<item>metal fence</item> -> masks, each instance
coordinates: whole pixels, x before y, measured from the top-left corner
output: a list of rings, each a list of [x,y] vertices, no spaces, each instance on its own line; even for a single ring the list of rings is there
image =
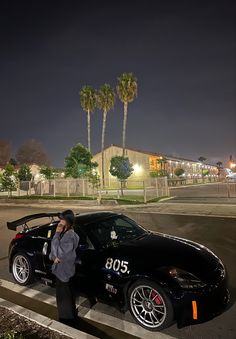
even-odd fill
[[[103,198],[107,199],[124,198],[132,200],[137,200],[145,202],[157,198],[169,195],[167,178],[151,178],[145,181],[132,180],[128,180],[122,183],[116,179],[112,181],[109,188],[101,188],[92,184],[88,179],[65,179],[43,180],[36,183],[31,181],[19,181],[17,189],[13,194],[15,196],[40,196],[65,197],[85,197],[101,199]]]

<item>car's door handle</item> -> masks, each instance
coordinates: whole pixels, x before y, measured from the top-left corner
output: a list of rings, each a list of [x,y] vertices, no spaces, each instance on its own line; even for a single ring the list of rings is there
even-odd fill
[[[43,255],[47,255],[48,244],[46,241],[43,246],[42,253]]]

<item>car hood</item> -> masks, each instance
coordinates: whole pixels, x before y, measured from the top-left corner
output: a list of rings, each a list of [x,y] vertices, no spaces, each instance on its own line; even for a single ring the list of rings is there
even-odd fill
[[[151,269],[157,269],[163,267],[172,267],[182,269],[195,275],[203,281],[208,282],[213,281],[223,272],[217,272],[223,268],[220,260],[214,253],[204,246],[189,240],[159,233],[151,233],[139,239],[133,240],[123,245],[123,250],[138,260],[139,264],[151,267]]]

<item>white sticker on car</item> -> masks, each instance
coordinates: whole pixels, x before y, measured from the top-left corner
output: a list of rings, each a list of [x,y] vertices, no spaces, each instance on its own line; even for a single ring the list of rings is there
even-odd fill
[[[130,271],[128,269],[129,262],[124,260],[115,259],[108,257],[110,258],[107,258],[105,266],[106,269],[112,270],[116,272],[127,273],[129,274]]]

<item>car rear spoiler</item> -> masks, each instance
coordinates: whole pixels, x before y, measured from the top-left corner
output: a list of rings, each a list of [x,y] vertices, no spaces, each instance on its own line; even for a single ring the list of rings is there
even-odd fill
[[[52,219],[53,221],[54,217],[59,217],[60,213],[59,212],[55,213],[55,212],[53,213],[40,213],[26,216],[17,220],[11,222],[7,222],[7,227],[9,230],[13,230],[16,231],[16,228],[19,226],[23,226],[26,228],[28,228],[27,222],[37,219],[43,218],[47,217]]]

